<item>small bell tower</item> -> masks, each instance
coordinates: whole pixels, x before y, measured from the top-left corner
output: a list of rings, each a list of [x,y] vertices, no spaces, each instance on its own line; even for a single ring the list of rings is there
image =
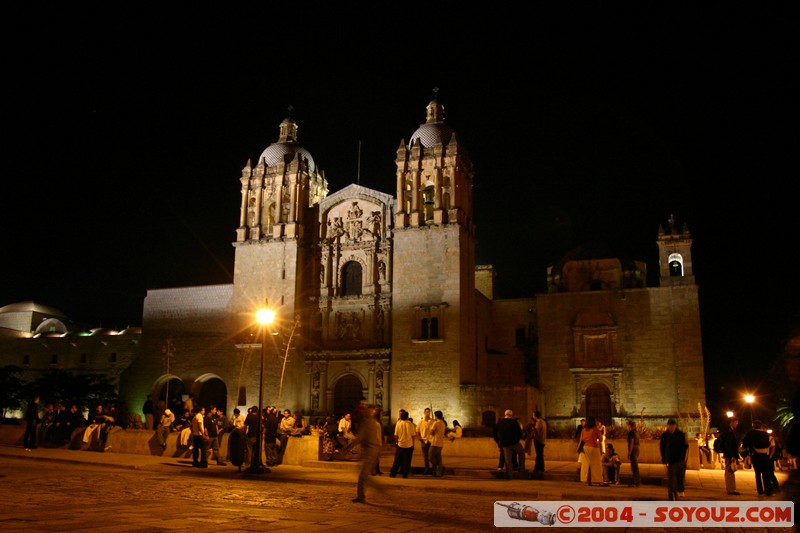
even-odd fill
[[[692,245],[692,239],[688,226],[684,223],[679,230],[674,215],[670,215],[666,231],[662,225],[659,226],[657,243],[659,250],[660,286],[663,287],[695,284],[695,278],[693,273],[691,249]]]

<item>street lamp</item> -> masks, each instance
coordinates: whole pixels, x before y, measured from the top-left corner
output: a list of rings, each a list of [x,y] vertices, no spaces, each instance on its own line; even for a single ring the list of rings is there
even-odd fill
[[[263,405],[264,374],[267,334],[268,327],[274,320],[276,312],[268,308],[261,308],[256,313],[257,322],[261,325],[261,355],[258,408],[258,422],[256,436],[256,447],[254,455],[251,459],[251,465],[246,471],[254,473],[270,472],[270,470],[263,465],[261,461],[263,437],[262,436],[262,424],[261,420]]]
[[[753,420],[753,413],[752,411],[755,398],[752,394],[746,394],[744,397],[745,402],[748,404],[748,408],[750,421],[750,425],[752,426]]]
[[[730,419],[734,417],[734,412],[729,410],[726,413],[727,418]]]

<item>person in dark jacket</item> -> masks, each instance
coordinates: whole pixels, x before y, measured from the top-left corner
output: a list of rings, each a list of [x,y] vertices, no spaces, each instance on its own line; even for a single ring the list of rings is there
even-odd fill
[[[512,478],[513,465],[514,461],[514,454],[517,454],[519,461],[519,472],[525,472],[525,455],[524,448],[520,442],[522,438],[522,429],[519,423],[514,417],[512,410],[507,409],[504,414],[504,418],[499,421],[495,426],[493,434],[494,439],[503,452],[504,456],[506,472],[508,479]]]
[[[778,487],[773,485],[772,481],[774,476],[772,457],[775,449],[774,442],[772,438],[767,432],[760,420],[755,420],[752,425],[752,429],[746,433],[743,442],[743,448],[750,457],[756,480],[756,486],[758,494],[770,496]]]
[[[218,465],[223,466],[227,464],[220,453],[219,439],[220,433],[219,414],[216,406],[211,405],[205,415],[204,420],[204,425],[208,439],[205,452],[206,454],[205,461],[206,465],[212,454]]]
[[[687,457],[688,443],[685,433],[677,428],[677,422],[673,419],[669,419],[667,425],[667,429],[662,435],[660,443],[660,450],[662,463],[667,465],[668,481],[668,499],[676,502],[678,498],[683,495],[685,470],[685,466]]]
[[[28,403],[25,413],[25,417],[26,427],[24,435],[24,447],[26,451],[30,451],[38,446],[36,437],[37,433],[37,427],[39,423],[39,408],[40,398],[39,396],[35,396],[32,401]]]
[[[725,472],[724,476],[727,493],[731,495],[737,495],[741,494],[736,490],[735,473],[739,466],[739,440],[736,434],[736,428],[738,425],[738,418],[734,417],[729,419],[729,427],[721,432],[718,440],[719,446],[719,451],[723,456],[725,464]]]
[[[280,464],[281,458],[278,450],[280,435],[279,431],[280,423],[276,406],[270,406],[266,409],[264,441],[266,460],[268,466],[274,466]]]

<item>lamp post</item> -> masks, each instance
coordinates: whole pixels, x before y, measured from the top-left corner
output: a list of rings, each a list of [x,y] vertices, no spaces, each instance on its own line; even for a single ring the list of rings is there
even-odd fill
[[[753,412],[752,414],[753,404],[756,398],[751,394],[747,394],[743,397],[748,406],[750,426],[752,427],[753,419]]]
[[[261,355],[258,408],[258,423],[257,427],[255,453],[251,460],[251,465],[248,469],[248,472],[258,473],[267,472],[271,471],[262,464],[261,459],[263,442],[262,429],[263,425],[261,420],[263,405],[264,371],[266,352],[266,345],[268,325],[273,322],[276,312],[267,308],[257,310],[256,315],[257,320],[261,326]]]

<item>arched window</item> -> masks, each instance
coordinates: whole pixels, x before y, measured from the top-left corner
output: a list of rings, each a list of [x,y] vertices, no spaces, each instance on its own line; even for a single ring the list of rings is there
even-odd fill
[[[424,219],[427,220],[433,220],[433,211],[435,200],[435,195],[434,186],[432,183],[428,182],[425,187],[422,191],[423,197]]]
[[[669,256],[668,260],[670,276],[675,277],[679,277],[683,276],[683,259],[681,255],[677,253],[674,253]]]
[[[438,318],[434,317],[433,317],[430,322],[430,338],[434,339],[439,338],[439,323]]]
[[[360,296],[362,292],[362,267],[357,261],[349,261],[344,266],[342,270],[342,283],[341,292],[342,296]]]
[[[428,319],[426,318],[422,318],[421,323],[421,333],[420,338],[424,339],[428,339],[429,337],[429,332]]]

